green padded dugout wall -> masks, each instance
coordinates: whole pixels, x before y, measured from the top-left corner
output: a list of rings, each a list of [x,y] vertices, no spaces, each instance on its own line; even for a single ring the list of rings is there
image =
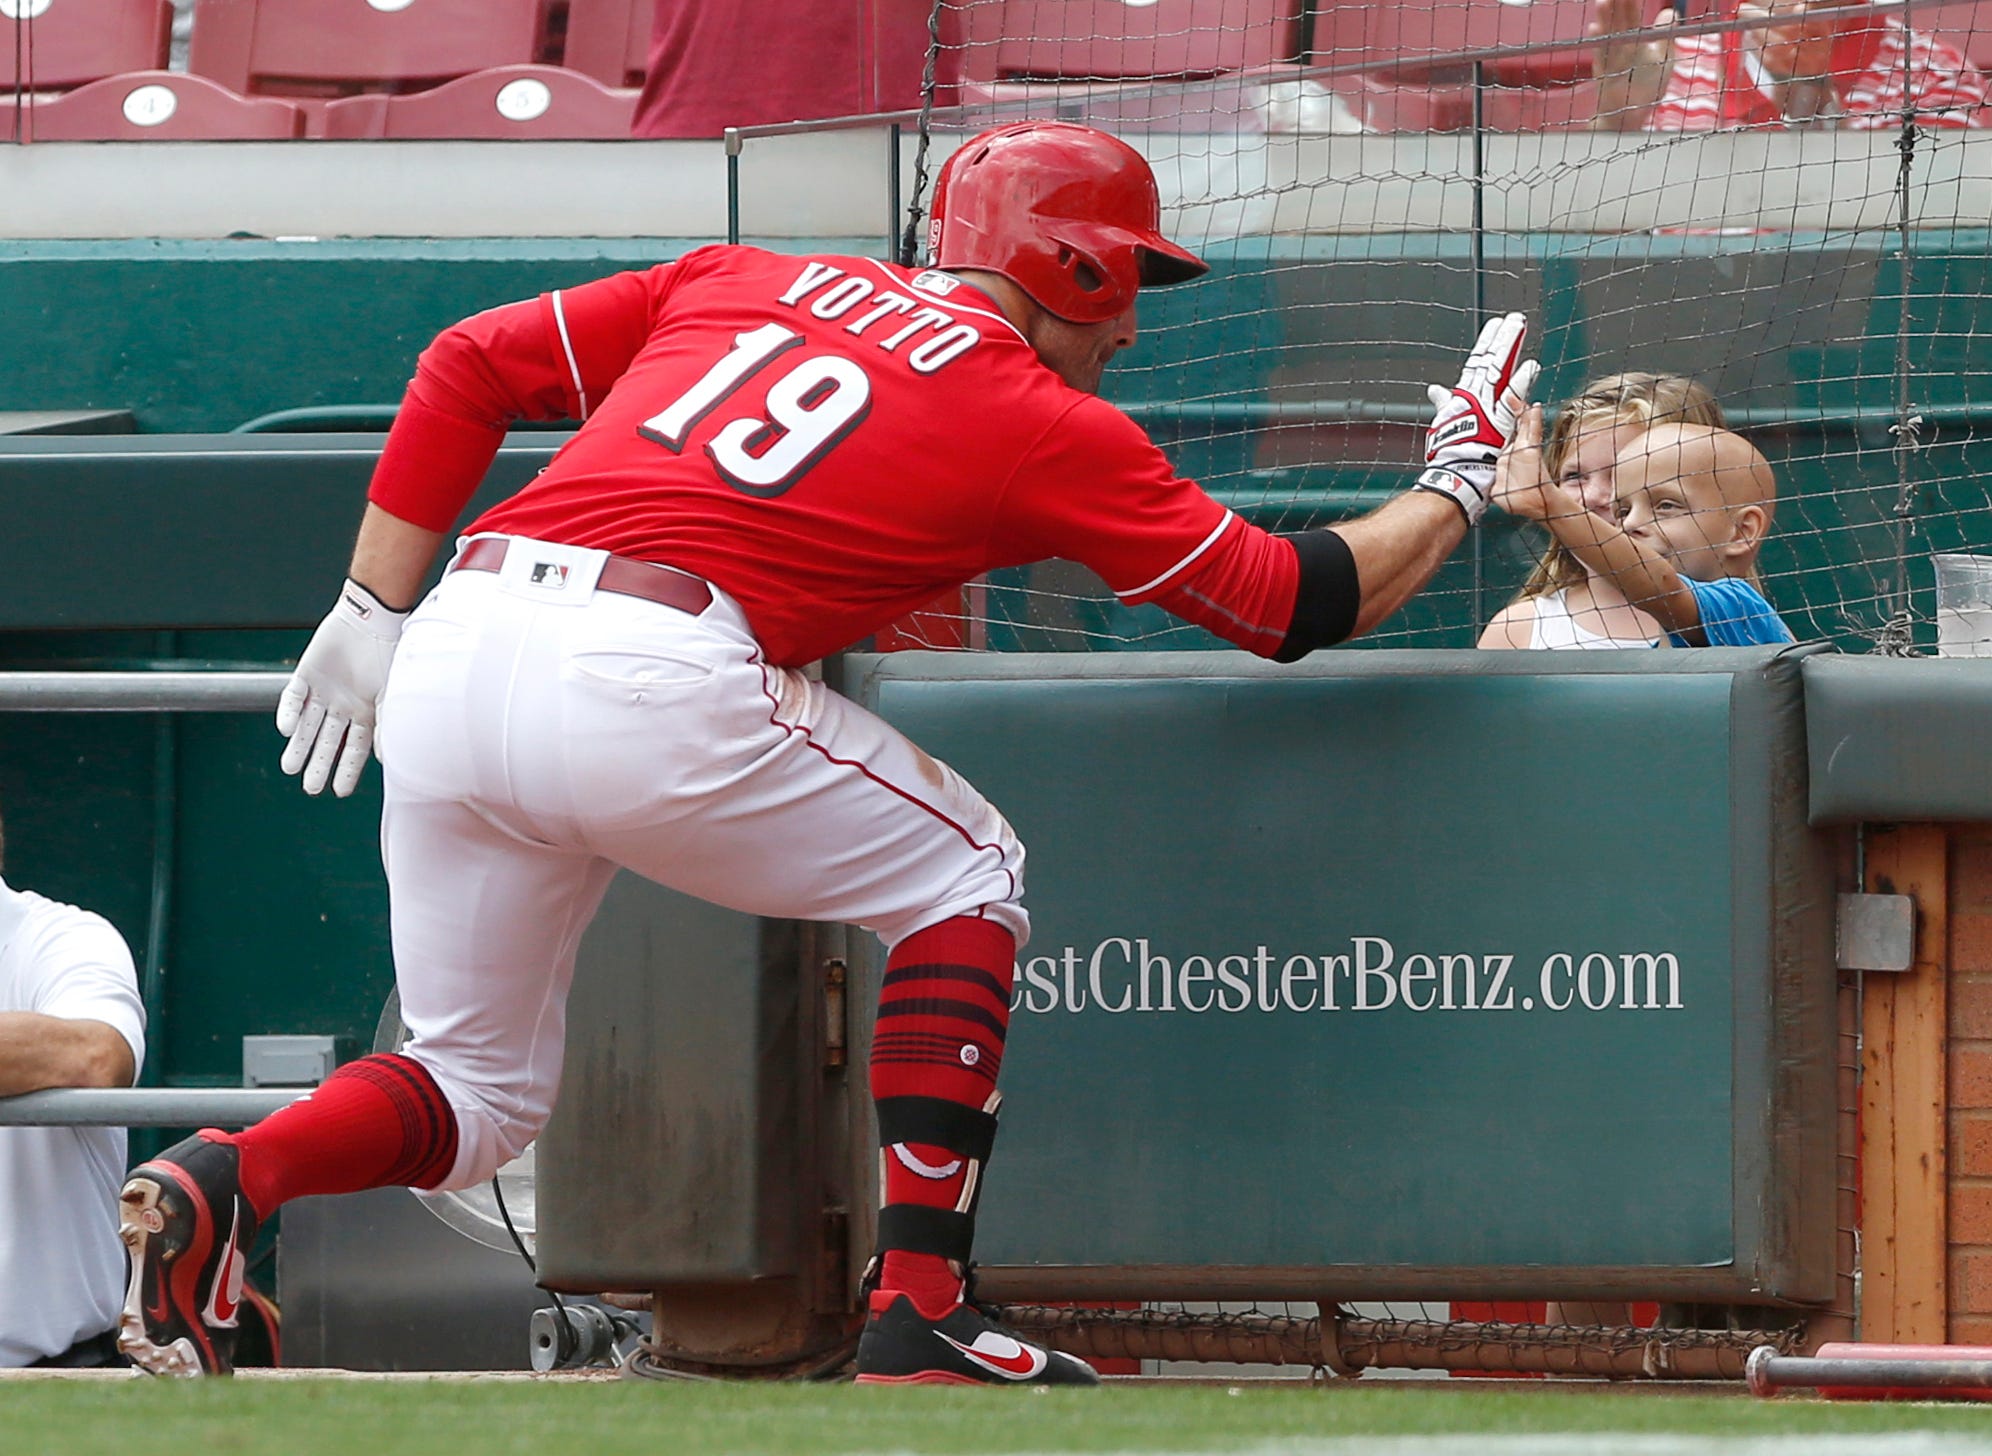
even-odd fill
[[[985,1188],[978,1254],[987,1291],[1052,1297],[1498,1295],[1824,1300],[1832,1292],[1834,1011],[1830,872],[1807,825],[1799,649],[1557,655],[1418,652],[1319,655],[1286,670],[1232,654],[1015,657],[909,654],[851,660],[851,690],[1004,807],[1028,848],[1033,937],[1021,955],[999,1143]]]

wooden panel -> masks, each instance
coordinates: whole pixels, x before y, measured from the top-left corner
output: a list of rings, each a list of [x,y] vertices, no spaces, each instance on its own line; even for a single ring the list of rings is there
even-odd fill
[[[1907,974],[1867,974],[1864,984],[1861,1121],[1862,1293],[1860,1337],[1865,1341],[1942,1342],[1947,1338],[1946,1074],[1947,928],[1946,837],[1941,826],[1919,825],[1869,832],[1865,888],[1872,892],[1908,894],[1917,902],[1915,965]]]

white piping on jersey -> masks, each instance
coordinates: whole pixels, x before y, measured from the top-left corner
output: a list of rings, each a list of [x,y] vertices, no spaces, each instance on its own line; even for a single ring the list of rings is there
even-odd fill
[[[571,342],[565,317],[561,290],[554,290],[551,296],[556,323],[579,405],[581,418],[585,420],[589,413],[587,397]]]
[[[875,259],[864,259],[891,282],[902,287],[915,288],[920,295],[938,304],[943,304],[952,311],[973,314],[998,322],[1015,334],[1020,341],[1029,342],[1012,321],[1002,314],[962,304],[950,297],[918,290],[916,285],[891,272],[886,266]]]
[[[1276,629],[1252,622],[1220,603],[1200,592],[1186,588],[1184,595],[1208,608],[1211,612],[1246,633],[1282,640],[1288,635],[1286,631]]]
[[[1185,557],[1149,582],[1126,591],[1115,592],[1118,598],[1125,600],[1148,593],[1165,583],[1188,567],[1210,548],[1226,530],[1235,517],[1228,508],[1217,526],[1205,539]]]

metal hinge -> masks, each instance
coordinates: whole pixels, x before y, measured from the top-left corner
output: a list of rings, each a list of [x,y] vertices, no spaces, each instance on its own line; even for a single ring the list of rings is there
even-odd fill
[[[1906,972],[1914,966],[1915,908],[1913,897],[1899,894],[1856,893],[1837,896],[1836,933],[1836,959],[1839,969],[1878,972]]]
[[[829,958],[823,966],[824,1024],[824,1061],[826,1068],[843,1068],[847,1060],[847,993],[848,970],[846,962],[841,958]]]

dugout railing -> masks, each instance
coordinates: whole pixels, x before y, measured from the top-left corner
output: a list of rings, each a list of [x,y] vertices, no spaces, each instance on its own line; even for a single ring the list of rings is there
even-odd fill
[[[244,1127],[286,1107],[303,1093],[296,1090],[132,1087],[99,1089],[61,1088],[0,1098],[0,1126],[80,1127],[97,1126],[163,1128]]]

